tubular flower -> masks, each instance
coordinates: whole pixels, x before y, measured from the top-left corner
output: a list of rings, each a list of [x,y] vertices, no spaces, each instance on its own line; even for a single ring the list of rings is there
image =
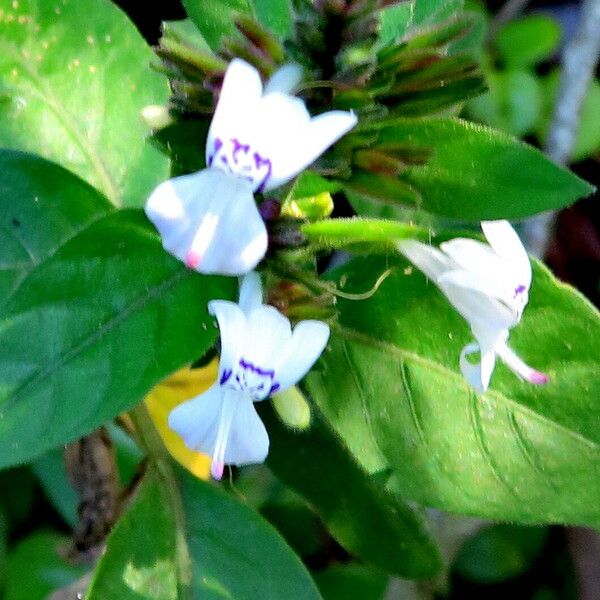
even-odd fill
[[[221,352],[218,379],[206,392],[176,407],[169,415],[169,426],[179,434],[189,448],[212,456],[211,472],[214,478],[221,479],[225,464],[242,465],[263,462],[268,454],[269,442],[267,432],[252,403],[266,399],[273,393],[283,391],[298,382],[308,371],[323,351],[329,336],[329,327],[324,322],[309,320],[299,322],[292,332],[289,320],[271,306],[262,304],[262,290],[258,274],[251,272],[244,277],[241,285],[239,303],[217,300],[209,302],[209,312],[217,318],[221,337]]]
[[[523,362],[507,345],[510,329],[519,323],[527,302],[532,276],[531,266],[526,252],[517,234],[507,220],[482,222],[481,226],[489,245],[472,239],[458,238],[441,244],[440,249],[412,240],[403,240],[398,243],[398,249],[431,279],[435,282],[458,312],[466,319],[477,342],[467,344],[461,352],[459,364],[463,374],[472,388],[481,393],[488,388],[497,355],[517,375],[533,384],[543,384],[547,382],[547,376],[533,369]],[[477,352],[481,354],[479,364],[472,363],[467,357]]]
[[[160,184],[150,195],[145,208],[146,214],[159,231],[164,249],[198,272],[240,275],[252,270],[263,257],[267,248],[267,231],[254,202],[253,193],[267,191],[285,183],[310,164],[332,144],[351,129],[357,122],[355,115],[345,111],[333,111],[311,118],[303,102],[289,94],[302,77],[300,67],[290,64],[279,69],[263,88],[258,71],[242,60],[234,59],[228,67],[206,142],[206,169],[193,174],[174,178]]]

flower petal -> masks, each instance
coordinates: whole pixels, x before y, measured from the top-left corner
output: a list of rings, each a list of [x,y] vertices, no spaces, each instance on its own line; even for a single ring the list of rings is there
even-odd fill
[[[269,144],[269,151],[272,161],[272,174],[264,189],[268,190],[278,187],[288,181],[313,162],[330,146],[355,126],[358,118],[351,112],[343,111],[331,111],[313,118],[309,121],[300,117],[300,110],[297,103],[298,99],[281,95],[277,100],[279,107],[283,107],[283,103],[287,101],[286,117],[287,123],[284,128],[273,129],[274,134]],[[276,94],[271,94],[264,99],[265,105],[274,103]],[[270,110],[276,109],[274,105]]]
[[[520,278],[523,279],[522,284],[529,288],[531,281],[531,265],[526,251],[517,233],[508,221],[504,220],[496,221],[483,221],[481,224],[482,229],[490,245],[497,254],[512,264],[517,272]]]
[[[269,440],[267,432],[250,399],[238,393],[238,399],[230,430],[224,457],[224,464],[242,465],[260,463],[266,459],[269,448]]]
[[[243,274],[254,268],[264,255],[267,247],[267,233],[255,203],[251,189],[245,181],[227,175],[216,169],[206,169],[197,173],[171,179],[157,187],[148,200],[145,209],[148,217],[158,229],[165,249],[198,272],[237,275]]]
[[[302,69],[299,64],[288,63],[279,68],[270,78],[266,84],[264,90],[264,95],[276,92],[283,94],[290,94],[302,79]]]
[[[260,275],[256,272],[252,271],[243,276],[240,281],[240,288],[238,305],[243,312],[248,315],[262,304],[263,295]]]
[[[206,145],[207,165],[215,147],[215,141],[218,137],[222,140],[227,139],[247,123],[253,119],[262,96],[262,83],[258,71],[253,67],[241,59],[233,59],[227,69],[213,118],[209,130]]]
[[[324,322],[313,320],[305,320],[297,324],[293,331],[292,336],[281,353],[275,375],[275,380],[279,385],[278,392],[282,391],[295,384],[307,373],[322,353],[327,343],[330,333],[329,326]]]
[[[505,343],[497,344],[497,353],[505,364],[515,373],[520,377],[533,384],[539,385],[546,384],[549,379],[547,375],[530,367]]]
[[[220,333],[221,347],[219,370],[219,382],[223,379],[224,374],[233,370],[237,365],[242,352],[246,337],[247,321],[246,316],[239,306],[232,302],[221,300],[213,300],[208,303],[208,309],[209,313],[217,318]]]
[[[207,391],[192,399],[179,405],[170,412],[168,419],[169,427],[179,434],[188,448],[209,455],[213,454],[223,400],[223,392],[218,384],[214,384]]]
[[[439,287],[453,306],[469,323],[472,329],[476,327],[498,333],[511,327],[515,324],[515,315],[513,311],[502,303],[486,294],[465,286],[461,272],[451,272],[442,276],[438,280]],[[454,282],[455,277],[459,279],[459,284]]]
[[[397,249],[430,279],[436,282],[441,275],[452,268],[452,264],[448,258],[438,249],[430,245],[413,240],[402,240],[397,243]]]
[[[466,294],[462,296],[469,304],[482,303],[478,311],[487,311],[486,319],[492,319],[501,323],[503,328],[515,325],[520,320],[520,313],[514,299],[514,288],[498,277],[496,281],[489,277],[483,277],[469,271],[463,271],[455,270],[442,274],[437,281],[441,289],[445,290],[463,288]],[[469,300],[469,290],[478,293]],[[452,292],[452,297],[457,298],[457,292]]]
[[[291,326],[288,319],[272,306],[262,305],[250,313],[247,319],[246,337],[242,354],[245,359],[263,370],[273,369],[277,363],[283,349],[291,337]]]

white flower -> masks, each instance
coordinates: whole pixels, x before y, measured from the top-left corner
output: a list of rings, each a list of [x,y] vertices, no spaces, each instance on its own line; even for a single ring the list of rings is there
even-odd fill
[[[212,456],[211,472],[214,478],[220,479],[226,464],[240,465],[263,462],[268,454],[269,442],[267,432],[252,403],[263,400],[296,384],[308,371],[323,351],[329,336],[329,327],[324,322],[308,320],[298,323],[292,332],[289,320],[271,306],[262,304],[262,291],[259,275],[253,272],[244,277],[241,284],[239,304],[221,300],[209,301],[209,312],[217,317],[221,338],[221,351],[218,381],[204,393],[176,407],[169,415],[169,426],[179,434],[189,448]]]
[[[455,308],[468,322],[477,342],[466,345],[460,355],[460,368],[468,382],[477,392],[483,392],[488,388],[497,355],[516,374],[534,384],[545,384],[548,377],[526,365],[507,345],[509,329],[518,324],[527,303],[532,276],[531,266],[526,252],[517,234],[507,220],[482,222],[481,226],[489,245],[472,239],[458,238],[441,244],[440,249],[412,240],[403,240],[398,243],[398,249],[422,271],[435,282]],[[480,364],[472,364],[466,357],[476,352],[480,352]]]
[[[345,111],[333,111],[311,118],[303,102],[288,94],[300,81],[301,71],[297,65],[287,65],[279,69],[268,82],[264,90],[258,71],[242,60],[234,59],[228,67],[206,142],[206,169],[193,174],[171,179],[158,186],[149,197],[144,211],[159,231],[165,249],[198,272],[237,275],[251,271],[263,257],[267,248],[267,233],[253,198],[253,193],[266,191],[284,184],[309,165],[332,144],[351,129],[357,122],[355,115]]]

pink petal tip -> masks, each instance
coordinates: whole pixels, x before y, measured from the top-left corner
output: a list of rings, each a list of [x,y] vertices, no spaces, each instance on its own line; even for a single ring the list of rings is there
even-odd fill
[[[545,374],[538,371],[532,371],[531,376],[530,374],[529,381],[532,383],[536,385],[543,385],[549,382],[549,377]]]
[[[224,469],[224,463],[220,462],[216,462],[214,460],[211,464],[211,472],[212,476],[215,480],[219,480],[222,478]]]
[[[198,254],[190,250],[186,256],[185,263],[188,268],[195,269],[200,263],[202,257]]]

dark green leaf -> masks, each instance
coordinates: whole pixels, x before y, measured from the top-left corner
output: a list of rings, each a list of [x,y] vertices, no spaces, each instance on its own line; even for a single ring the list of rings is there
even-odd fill
[[[109,536],[106,551],[98,564],[86,596],[86,600],[103,600],[111,598],[122,600],[176,600],[181,597],[178,593],[179,587],[177,565],[177,536],[176,525],[168,496],[156,471],[151,467],[137,491],[134,500]]]
[[[33,471],[37,477],[40,484],[50,502],[68,525],[74,527],[77,521],[77,512],[78,498],[76,493],[70,483],[66,472],[65,465],[64,449],[62,447],[53,449],[37,459],[32,465]]]
[[[536,265],[530,299],[521,324],[512,331],[509,343],[524,360],[549,375],[550,383],[538,387],[521,381],[501,363],[497,364],[489,391],[480,397],[469,389],[458,368],[459,351],[473,338],[466,323],[435,287],[403,260],[389,257],[357,258],[331,276],[344,281],[344,292],[361,292],[388,268],[394,269],[373,297],[362,302],[338,298],[339,318],[320,368],[307,377],[310,393],[361,464],[370,472],[392,469],[390,488],[406,498],[453,512],[524,523],[561,522],[600,525],[600,508],[595,500],[600,492],[600,434],[596,424],[600,416],[597,398],[600,393],[600,319],[596,310],[576,292],[553,279],[546,269]]]
[[[419,519],[407,505],[389,495],[370,481],[366,473],[357,465],[344,446],[323,421],[317,411],[313,411],[310,429],[300,431],[287,429],[276,416],[271,406],[265,404],[258,407],[269,432],[270,448],[267,464],[280,480],[302,495],[318,513],[333,536],[347,551],[385,571],[404,577],[421,578],[432,576],[442,566],[436,545],[429,537]]]
[[[186,523],[192,566],[192,586],[195,598],[204,600],[212,598],[235,598],[241,600],[280,600],[286,598],[297,600],[318,600],[320,596],[315,585],[299,559],[270,525],[251,509],[232,497],[206,483],[184,475],[182,490],[183,502],[186,512]]]
[[[66,548],[68,544],[68,538],[55,532],[45,531],[39,531],[19,543],[9,554],[5,572],[6,582],[3,600],[46,600],[49,594],[58,589],[68,586],[83,576],[89,568],[87,565],[72,565],[63,560],[59,553],[60,549]]]
[[[529,569],[533,561],[540,552],[548,536],[548,529],[539,527],[522,527],[510,525],[496,525],[485,528],[465,543],[462,547],[453,566],[454,570],[464,577],[473,581],[488,584],[500,582],[521,574]]]
[[[432,118],[428,119],[399,119],[364,128],[365,132],[378,133],[377,145],[410,140],[412,144],[432,147],[433,155],[426,165],[411,167],[401,174],[401,181],[412,186],[422,197],[419,207],[435,214],[461,219],[478,221],[487,219],[522,218],[545,210],[561,208],[590,193],[593,188],[566,169],[556,166],[538,150],[505,134],[457,119]],[[378,198],[378,192],[363,185],[360,193]],[[402,194],[397,201],[407,202],[407,194]]]
[[[517,20],[510,21],[499,30],[495,40],[495,44],[501,57],[508,66],[519,67],[534,65],[549,58],[556,52],[561,36],[561,29],[559,23],[553,18],[547,15],[529,15]]]
[[[81,0],[66,2],[49,2],[45,0],[0,0],[0,10],[3,16],[0,26],[0,84],[5,92],[0,100],[3,117],[0,121],[0,145],[38,153],[67,167],[99,189],[116,205],[141,206],[154,186],[168,175],[168,161],[145,141],[147,130],[140,118],[140,112],[145,105],[166,103],[168,96],[167,81],[148,66],[154,55],[135,27],[113,3],[107,0]]]
[[[135,404],[163,377],[202,354],[215,339],[216,331],[206,311],[206,302],[212,297],[231,298],[235,281],[214,277],[204,277],[186,270],[163,250],[157,234],[139,210],[117,212],[92,188],[60,167],[28,155],[7,151],[0,153],[0,322],[0,465],[20,463],[82,435]]]
[[[357,564],[349,564],[347,565],[333,565],[322,571],[317,571],[314,575],[324,600],[382,600],[390,578],[384,574]],[[403,595],[401,600],[407,600]]]

